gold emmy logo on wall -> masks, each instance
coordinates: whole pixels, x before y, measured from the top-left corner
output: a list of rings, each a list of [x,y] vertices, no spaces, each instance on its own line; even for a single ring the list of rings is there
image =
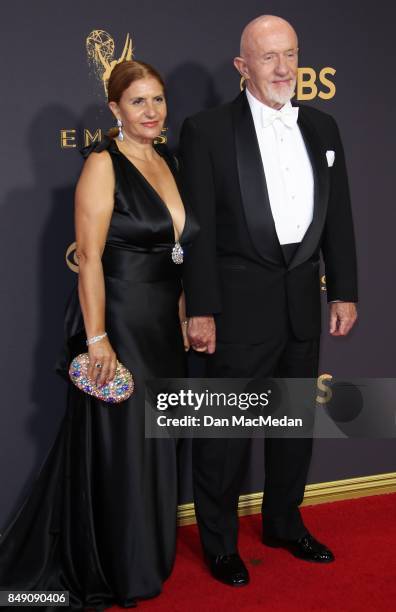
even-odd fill
[[[66,251],[65,257],[66,263],[70,270],[76,273],[80,272],[79,271],[77,253],[76,254],[77,242],[72,242],[74,243],[70,244]]]
[[[311,100],[317,97],[326,100],[333,98],[336,92],[336,87],[334,82],[328,77],[335,75],[336,71],[333,67],[324,67],[317,73],[312,67],[299,67],[298,72],[297,83],[295,95],[297,100]],[[246,77],[241,77],[240,82],[240,89],[243,90],[245,86]],[[320,89],[323,85],[324,89]]]
[[[133,52],[132,39],[129,33],[127,34],[122,53],[118,59],[114,59],[115,49],[115,44],[114,40],[110,34],[103,30],[94,30],[86,37],[86,47],[88,62],[92,67],[99,81],[103,84],[105,95],[107,95],[107,84],[112,70],[117,64],[133,58]]]
[[[325,292],[327,291],[326,280],[326,275],[322,275],[320,278],[320,283],[321,291]]]
[[[104,30],[97,29],[90,32],[86,39],[85,44],[88,62],[94,75],[103,87],[102,91],[107,102],[107,85],[111,72],[116,65],[124,61],[128,61],[134,58],[133,51],[133,47],[131,35],[127,34],[122,52],[119,58],[114,58],[115,52],[115,42],[112,36]],[[84,128],[81,134],[77,134],[76,128],[65,128],[60,130],[60,145],[62,149],[75,149],[80,146],[87,146],[94,142],[98,142],[102,140],[103,133],[101,128],[96,128],[92,130]],[[153,141],[157,144],[162,144],[167,142],[167,138],[166,134],[167,128],[164,128],[161,135]]]

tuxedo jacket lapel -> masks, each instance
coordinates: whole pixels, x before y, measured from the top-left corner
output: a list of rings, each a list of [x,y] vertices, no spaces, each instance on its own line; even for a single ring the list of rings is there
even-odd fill
[[[243,91],[233,103],[233,116],[237,165],[241,195],[250,236],[257,251],[264,259],[284,266],[283,253],[277,236],[269,199],[266,180],[253,120],[246,96]],[[324,226],[326,216],[330,185],[326,157],[318,134],[313,124],[307,118],[302,106],[299,110],[298,124],[302,133],[311,163],[314,177],[314,200],[313,219],[301,243],[297,249],[289,265],[289,269],[296,267],[308,259],[318,246]]]
[[[265,176],[253,120],[246,96],[243,91],[233,103],[233,117],[238,174],[242,200],[249,232],[254,246],[260,255],[266,260],[279,264],[284,265],[284,259],[277,235],[270,205]]]
[[[318,246],[324,226],[326,215],[330,184],[326,157],[318,134],[315,128],[307,118],[303,107],[299,107],[299,111],[298,124],[302,133],[310,160],[314,177],[314,200],[313,219],[301,243],[297,249],[289,265],[289,270],[299,265],[309,258]]]

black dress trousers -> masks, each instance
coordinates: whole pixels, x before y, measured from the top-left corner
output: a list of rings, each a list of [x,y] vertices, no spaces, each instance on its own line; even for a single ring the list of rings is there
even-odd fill
[[[193,444],[193,463],[195,508],[202,544],[207,555],[229,554],[237,551],[238,519],[237,512],[239,495],[244,476],[248,470],[250,439],[194,439]],[[312,450],[312,438],[268,438],[265,442],[265,484],[262,510],[263,528],[268,535],[284,539],[296,539],[307,533],[298,506],[302,502]],[[280,341],[279,337],[267,342],[253,345],[244,344],[218,343],[215,353],[207,357],[207,376],[219,378],[301,377],[316,378],[318,374],[319,339],[299,341],[289,329]]]

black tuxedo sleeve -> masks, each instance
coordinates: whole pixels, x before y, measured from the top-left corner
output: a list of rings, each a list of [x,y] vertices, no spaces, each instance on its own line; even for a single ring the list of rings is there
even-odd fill
[[[335,152],[335,160],[333,166],[329,168],[331,175],[331,182],[328,209],[322,242],[322,252],[325,265],[327,293],[328,302],[336,300],[352,302],[358,301],[356,252],[353,223],[348,180],[344,152],[338,128],[334,119],[330,117],[332,124],[332,134],[333,148]]]
[[[200,227],[200,231],[187,253],[184,268],[183,284],[186,298],[186,306],[187,316],[204,316],[221,312],[220,293],[216,262],[216,226],[215,191],[212,164],[209,151],[204,138],[190,118],[183,123],[180,140],[181,172],[184,197],[188,198],[188,204],[192,209]]]

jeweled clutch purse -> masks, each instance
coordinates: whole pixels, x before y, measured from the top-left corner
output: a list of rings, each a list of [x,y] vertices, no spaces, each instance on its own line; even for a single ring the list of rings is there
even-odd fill
[[[70,365],[69,374],[71,380],[80,390],[101,400],[108,403],[119,403],[129,398],[133,392],[134,388],[134,381],[131,373],[124,365],[117,361],[117,367],[115,377],[111,382],[100,387],[95,384],[92,380],[88,378],[87,373],[89,365],[89,357],[88,353],[82,353],[73,359]]]

